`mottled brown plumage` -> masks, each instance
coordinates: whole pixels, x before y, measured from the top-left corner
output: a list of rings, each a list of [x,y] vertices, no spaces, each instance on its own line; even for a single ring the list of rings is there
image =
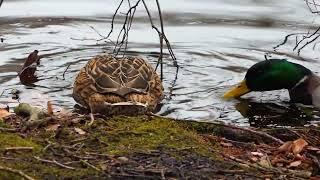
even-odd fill
[[[141,58],[135,57],[116,58],[111,55],[101,55],[95,57],[88,62],[85,67],[82,68],[75,80],[73,91],[73,98],[80,104],[90,109],[92,113],[100,113],[109,115],[122,114],[131,115],[142,114],[148,111],[153,111],[163,98],[163,88],[161,80],[154,70],[151,65]]]

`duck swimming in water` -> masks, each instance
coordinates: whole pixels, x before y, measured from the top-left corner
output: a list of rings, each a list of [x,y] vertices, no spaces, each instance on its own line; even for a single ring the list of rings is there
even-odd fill
[[[112,55],[100,55],[91,59],[80,71],[75,80],[73,90],[73,97],[76,102],[89,109],[90,109],[91,113],[98,113],[106,115],[134,115],[143,114],[149,111],[154,111],[157,105],[160,103],[164,96],[163,90],[164,90],[161,80],[151,65],[141,58],[137,57],[128,57],[118,58]]]
[[[307,105],[313,105],[320,108],[320,78],[307,68],[299,64],[293,63],[288,61],[284,59],[269,59],[255,64],[251,67],[248,70],[243,81],[241,82],[235,87],[224,94],[223,97],[227,99],[230,98],[236,98],[246,94],[252,91],[267,91],[283,89],[288,89],[291,101],[295,103],[301,103]]]

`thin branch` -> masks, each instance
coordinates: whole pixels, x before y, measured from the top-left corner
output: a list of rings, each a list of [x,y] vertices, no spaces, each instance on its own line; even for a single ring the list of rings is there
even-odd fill
[[[0,171],[5,171],[16,174],[28,180],[33,180],[35,179],[31,177],[22,172],[22,171],[14,169],[7,167],[1,166],[0,164]]]
[[[157,4],[159,13],[159,15],[162,31],[161,31],[154,25],[151,14],[145,1],[146,0],[142,0],[143,3],[146,11],[148,15],[150,23],[153,29],[155,29],[159,36],[160,40],[160,53],[159,57],[155,70],[156,71],[160,63],[161,65],[161,74],[162,76],[163,64],[163,60],[162,62],[163,54],[163,39],[165,40],[167,48],[171,57],[172,58],[174,67],[176,67],[175,77],[171,84],[171,85],[169,88],[169,95],[167,98],[169,101],[171,98],[173,93],[173,89],[176,84],[177,78],[178,78],[179,66],[177,62],[177,60],[172,49],[171,45],[169,41],[164,33],[163,25],[163,21],[161,11],[158,0],[157,0]]]
[[[34,148],[32,147],[8,147],[4,149],[6,151],[4,152],[13,151],[33,151]]]
[[[164,30],[163,21],[160,5],[158,0],[156,0],[159,16],[161,29],[161,33],[159,39],[160,37],[160,52],[159,59],[161,66],[160,70],[161,76],[160,75],[162,81],[163,79],[163,48]]]
[[[117,56],[120,51],[121,51],[123,44],[127,44],[128,37],[131,26],[132,20],[135,13],[137,7],[141,1],[142,0],[138,0],[135,4],[136,5],[130,6],[129,10],[125,13],[125,19],[123,23],[123,25],[118,35],[116,45],[114,49],[113,53]],[[125,54],[126,47],[125,45],[124,52]],[[120,41],[121,34],[122,36],[121,40]]]
[[[111,23],[111,28],[107,36],[97,41],[99,41],[104,40],[109,38],[113,31],[114,27],[114,21],[117,14],[119,10],[122,5],[124,0],[121,0],[121,1],[118,6],[114,14],[113,15]]]
[[[89,167],[99,172],[101,172],[101,170],[88,162],[89,161],[83,160],[81,158],[80,162]]]
[[[70,169],[71,170],[75,170],[75,168],[73,167],[67,166],[56,161],[57,160],[50,161],[52,160],[41,159],[40,157],[34,156],[34,158],[42,162],[44,162],[54,164],[63,168]]]
[[[8,128],[0,127],[0,132],[17,132],[17,129],[13,128]]]
[[[64,71],[62,76],[63,78],[64,81],[65,79],[65,74],[71,65],[73,63],[69,63],[65,70]]]
[[[320,27],[318,27],[316,31],[315,31],[311,34],[307,36],[303,36],[303,37],[296,45],[293,49],[294,52],[302,42],[307,39],[310,38],[318,33],[320,29]]]

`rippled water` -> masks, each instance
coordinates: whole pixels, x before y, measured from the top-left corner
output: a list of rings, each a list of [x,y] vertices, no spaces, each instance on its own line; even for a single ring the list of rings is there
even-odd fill
[[[310,13],[303,0],[202,0],[161,0],[165,24],[165,31],[172,45],[180,66],[177,82],[173,89],[173,95],[171,99],[165,100],[159,114],[181,119],[192,119],[212,121],[220,120],[244,126],[251,125],[255,126],[278,125],[301,125],[313,123],[318,121],[317,111],[312,108],[288,103],[289,99],[287,91],[280,91],[260,93],[251,93],[238,100],[226,101],[220,98],[224,92],[242,79],[248,67],[259,61],[264,60],[264,54],[276,58],[287,58],[291,61],[300,63],[317,73],[320,66],[318,51],[318,47],[308,46],[302,50],[300,56],[293,49],[296,40],[293,35],[284,46],[273,49],[284,40],[285,36],[291,33],[301,33],[315,30],[320,18]],[[0,36],[5,39],[0,45],[0,89],[5,92],[0,98],[0,102],[14,107],[18,102],[12,98],[11,89],[17,89],[21,91],[19,101],[44,106],[48,100],[52,100],[57,107],[72,109],[75,103],[71,96],[72,85],[76,74],[90,58],[100,53],[113,51],[112,43],[96,42],[100,37],[97,31],[105,36],[109,31],[112,15],[117,6],[118,1],[110,0],[97,0],[89,1],[81,0],[57,1],[41,0],[15,0],[4,3],[0,10]],[[128,50],[130,54],[143,56],[155,65],[157,60],[156,55],[159,46],[157,34],[151,29],[145,13],[141,6],[136,15],[132,29],[129,36],[129,45]],[[41,57],[41,65],[38,69],[37,74],[40,80],[33,86],[22,85],[16,76],[26,56],[35,49],[39,50]],[[175,75],[175,69],[170,58],[165,56],[165,77],[164,82],[167,94]],[[71,64],[63,79],[62,75],[69,63]],[[155,6],[149,1],[150,9],[156,10]],[[123,18],[119,18],[115,23],[120,24]],[[116,25],[115,31],[120,28]]]

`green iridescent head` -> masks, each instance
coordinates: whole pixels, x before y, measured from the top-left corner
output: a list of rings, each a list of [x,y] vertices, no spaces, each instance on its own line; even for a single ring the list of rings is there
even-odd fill
[[[284,89],[291,89],[305,77],[311,74],[311,71],[303,66],[295,63],[289,62],[284,59],[270,59],[255,64],[249,68],[246,74],[244,79],[238,86],[224,94],[225,99],[226,98],[239,97],[251,91],[264,91]]]

